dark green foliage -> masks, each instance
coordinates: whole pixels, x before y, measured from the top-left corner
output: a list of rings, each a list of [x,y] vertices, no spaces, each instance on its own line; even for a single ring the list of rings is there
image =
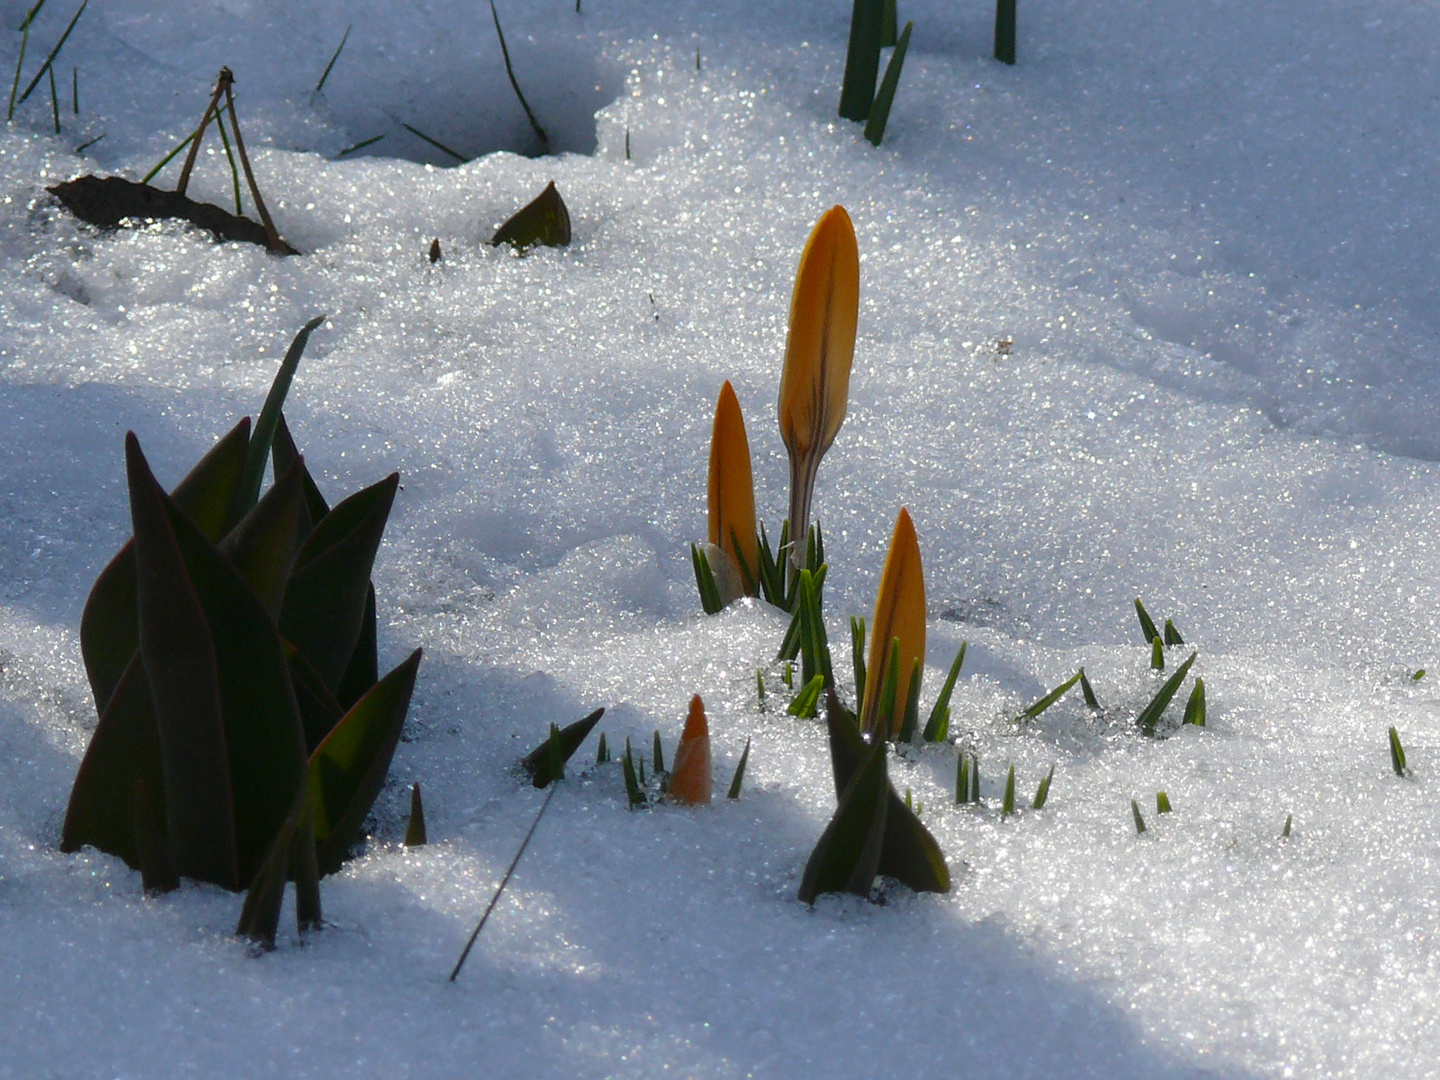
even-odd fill
[[[665,772],[663,747],[659,731],[656,729],[653,734],[652,747],[652,755],[653,769],[657,776]]]
[[[1143,834],[1146,830],[1146,825],[1140,812],[1136,801],[1132,799],[1131,804],[1133,818],[1137,834]]]
[[[647,805],[647,799],[637,775],[629,739],[627,737],[625,753],[622,759],[622,771],[627,794],[629,809],[633,810],[639,807]]]
[[[812,905],[821,893],[845,892],[868,897],[879,866],[888,814],[890,792],[886,768],[888,750],[885,740],[877,739],[852,774],[839,798],[837,810],[807,861],[798,895],[801,901]]]
[[[381,497],[348,501],[329,514],[285,429],[279,407],[315,321],[293,343],[254,432],[244,420],[213,448],[170,495],[156,481],[133,433],[126,438],[126,467],[134,536],[96,579],[81,622],[82,651],[100,719],[72,789],[61,845],[68,852],[90,844],[140,869],[147,889],[171,888],[182,875],[240,890],[261,881],[243,925],[260,940],[274,939],[268,911],[278,902],[273,879],[300,876],[301,922],[318,924],[318,865],[333,870],[354,841],[385,776],[406,713],[419,653],[378,684],[375,678],[374,601],[368,578],[397,478],[380,484]],[[255,480],[274,451],[277,480],[262,497]]]
[[[810,682],[805,685],[792,701],[787,710],[790,715],[805,718],[809,718],[816,715],[820,695],[825,689],[822,676],[818,674]]]
[[[879,874],[894,878],[916,891],[948,892],[950,887],[949,871],[938,845],[916,816],[907,807],[890,787],[878,870]],[[827,698],[827,724],[833,772],[837,795],[841,800],[852,779],[862,768],[871,749],[861,736],[853,714],[841,704],[832,689]],[[876,739],[876,745],[883,745],[886,740]]]
[[[611,762],[611,757],[607,742],[605,733],[602,732],[599,737],[597,749],[596,764],[605,764]]]
[[[1283,828],[1282,835],[1282,839],[1288,839],[1291,834],[1293,815],[1288,813]]]
[[[1042,779],[1038,787],[1032,803],[1032,808],[1036,810],[1042,809],[1048,800],[1048,796],[1053,779],[1055,766],[1052,765],[1046,777]]]
[[[1018,719],[1033,719],[1037,717],[1057,701],[1080,680],[1081,674],[1078,670],[1075,675],[1025,709]]]
[[[1084,670],[1083,667],[1079,669],[1079,681],[1086,704],[1091,710],[1099,710],[1101,707],[1099,702]]]
[[[877,147],[881,145],[911,37],[914,22],[907,22],[889,61],[874,100],[864,131],[866,139]]]
[[[955,804],[978,804],[980,800],[980,781],[977,755],[962,750],[957,759],[957,770]]]
[[[247,937],[264,949],[273,949],[282,907],[285,884],[290,877],[295,881],[297,922],[301,930],[319,929],[322,921],[313,829],[313,806],[301,791],[275,834],[263,861],[249,886],[236,929],[236,935]]]
[[[1171,812],[1171,805],[1166,792],[1162,791],[1158,791],[1156,795],[1156,804],[1157,814],[1167,814]]]
[[[1197,678],[1190,694],[1185,710],[1183,723],[1201,727],[1206,726],[1206,707],[1205,688],[1203,678]]]
[[[698,591],[702,602],[702,608],[707,615],[718,614],[724,607],[707,555],[693,542],[691,546],[692,563]]]
[[[828,568],[822,564],[816,574],[805,568],[800,571],[797,581],[794,611],[777,659],[790,659],[798,655],[801,660],[802,684],[807,685],[817,677],[821,678],[823,687],[834,686],[833,671],[828,639],[821,611],[821,597],[824,578]]]
[[[896,4],[896,0],[884,0],[882,10],[882,17],[880,37],[880,43],[882,48],[892,47],[896,45],[898,30],[898,16]]]
[[[555,738],[558,748],[561,769],[578,750],[605,712],[602,706],[576,722],[557,730]],[[561,775],[552,761],[552,739],[549,736],[522,759],[521,764],[536,788],[543,788]]]
[[[765,685],[762,671],[757,668],[756,675],[756,679],[758,698],[758,706],[763,713],[765,707],[765,695],[766,697]]]
[[[571,223],[568,209],[552,180],[538,196],[502,224],[490,240],[492,247],[506,242],[521,253],[535,245],[555,247],[569,246],[571,239]]]
[[[428,839],[420,785],[417,780],[412,786],[410,811],[404,841],[405,847],[413,847],[427,845]]]
[[[1426,674],[1426,669],[1422,668],[1414,672],[1410,677],[1414,681],[1418,681],[1424,678]]]
[[[1165,665],[1164,660],[1163,642],[1158,636],[1152,640],[1151,665],[1152,670],[1158,671],[1163,670]]]
[[[762,597],[771,604],[793,614],[799,600],[799,571],[793,566],[789,557],[790,527],[788,520],[782,523],[778,548],[771,548],[763,522],[760,523],[760,579],[758,583]],[[805,549],[806,555],[801,568],[810,572],[814,581],[817,603],[823,607],[823,581],[826,567],[823,537],[819,526],[817,522],[809,527]],[[796,655],[792,635],[797,632],[793,622],[791,630],[787,632],[786,644],[781,651],[781,658]]]
[[[1406,773],[1406,756],[1396,728],[1392,726],[1388,732],[1388,739],[1392,768],[1396,775],[1403,777]]]
[[[1164,625],[1164,643],[1167,647],[1185,644],[1184,640],[1174,625],[1171,619],[1167,618]]]
[[[1157,638],[1161,636],[1159,630],[1142,603],[1141,599],[1137,597],[1134,602],[1144,641],[1147,647]]]
[[[1009,767],[1002,802],[1002,817],[1012,815],[1015,811],[1015,769],[1013,763]]]
[[[997,0],[996,11],[994,45],[994,58],[1010,65],[1016,64],[1017,21],[1016,0]]]
[[[926,724],[922,737],[926,742],[943,742],[948,736],[949,718],[950,714],[949,705],[953,690],[963,665],[968,642],[962,641],[940,693],[937,697]],[[863,699],[857,691],[857,701]]]
[[[865,647],[866,643],[866,618],[851,616],[850,620],[852,643],[852,660],[855,682],[855,699],[857,703],[864,700],[866,673]]]
[[[873,103],[878,72],[884,17],[884,0],[853,0],[847,55],[839,111],[841,117],[863,123],[869,118]]]
[[[906,702],[906,708],[898,740],[903,743],[912,742],[918,724],[919,694],[921,685],[923,661],[918,657],[913,660]]]
[[[1136,724],[1145,735],[1153,736],[1160,718],[1183,682],[1198,654],[1193,652],[1190,656],[1162,686],[1150,703],[1145,707],[1137,717]]]
[[[743,780],[751,745],[751,741],[748,737],[745,746],[728,790],[727,798],[736,800],[740,797]]]

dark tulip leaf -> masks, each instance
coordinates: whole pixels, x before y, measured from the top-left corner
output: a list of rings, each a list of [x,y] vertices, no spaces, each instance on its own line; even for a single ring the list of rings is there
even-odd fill
[[[82,615],[80,632],[82,653],[98,712],[103,714],[116,686],[138,648],[138,627],[133,542],[127,542],[96,579]],[[250,429],[248,417],[217,442],[200,460],[174,490],[172,497],[209,539],[216,540],[229,530],[237,519],[238,494]]]
[[[233,803],[236,855],[241,887],[249,883],[304,778],[306,758],[305,740],[282,642],[258,595],[223,554],[197,531],[183,513],[169,503],[169,519],[190,581],[199,598],[213,642]],[[152,674],[151,684],[158,701],[159,689]]]
[[[337,692],[362,635],[372,565],[398,486],[398,473],[343,500],[317,526],[301,547],[287,590],[280,619],[281,634],[310,660],[330,691]]]
[[[492,247],[506,242],[522,252],[534,245],[562,247],[571,244],[571,224],[568,209],[552,180],[537,197],[500,226],[490,241]]]
[[[172,504],[155,480],[133,433],[126,433],[127,475],[135,540],[140,655],[151,690],[160,748],[167,817],[166,829],[177,872],[232,889],[239,887],[235,825],[216,650],[202,603],[190,579],[172,523],[180,518],[195,528],[178,508],[169,513]]]
[[[322,911],[319,884],[319,874],[314,831],[314,809],[307,798],[302,798],[304,806],[292,840],[290,874],[295,883],[297,926],[301,932],[320,928],[322,924]]]
[[[293,646],[286,642],[284,648],[307,748],[307,759],[314,751],[347,711],[330,692],[313,667]]]
[[[265,949],[274,949],[286,882],[290,875],[295,840],[303,814],[308,817],[308,801],[302,795],[294,800],[272,837],[262,861],[249,886],[235,933],[248,938]]]
[[[285,473],[293,462],[300,460],[301,456],[291,435],[282,410],[278,417],[271,444],[272,468],[277,479]],[[329,513],[330,508],[302,460],[301,466],[305,500],[309,513],[309,519],[301,539],[308,535],[313,526]]]
[[[298,460],[222,540],[218,547],[255,592],[271,621],[277,621],[298,546],[299,523],[304,513],[301,470],[304,466]]]
[[[884,739],[877,738],[874,744],[865,748],[865,754],[839,799],[838,807],[807,861],[799,892],[799,900],[812,905],[821,893],[846,892],[868,897],[880,863],[889,805],[887,795],[890,791],[886,771],[888,747]]]
[[[379,681],[339,722],[310,758],[307,786],[315,811],[314,826],[320,872],[326,874],[336,871],[354,843],[386,776],[406,716],[422,652],[417,649],[409,658]]]
[[[258,501],[266,463],[270,455],[272,442],[282,407],[300,360],[310,336],[325,320],[326,316],[321,315],[306,323],[294,338],[285,355],[259,414],[247,452],[241,493],[242,505],[247,510]]]
[[[137,784],[143,781],[160,806],[163,833],[163,786],[159,741],[148,683],[138,652],[124,672],[93,734],[72,787],[60,847],[63,852],[75,852],[88,845],[123,859],[132,869],[142,867],[134,830],[133,801]]]
[[[559,730],[558,738],[562,767],[575,753],[605,712],[602,706],[583,718]],[[535,788],[545,788],[555,777],[550,758],[550,741],[549,737],[522,759],[521,765],[530,776]]]
[[[372,583],[367,591],[360,635],[335,697],[344,709],[348,709],[378,680],[378,642],[375,591]]]
[[[163,827],[164,805],[144,779],[137,781],[134,797],[134,831],[143,890],[150,893],[171,892],[179,886],[179,878],[171,858]]]
[[[938,844],[923,824],[892,788],[888,796],[887,821],[879,870],[880,874],[894,878],[917,892],[949,892],[951,884],[949,869]],[[844,790],[863,761],[868,748],[860,734],[853,714],[841,704],[832,689],[827,704],[827,726],[837,795]]]

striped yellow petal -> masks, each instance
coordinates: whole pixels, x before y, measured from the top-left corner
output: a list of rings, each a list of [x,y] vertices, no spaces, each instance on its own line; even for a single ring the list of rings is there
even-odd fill
[[[714,416],[708,475],[708,540],[732,559],[741,570],[740,576],[745,585],[743,591],[753,595],[758,591],[759,561],[750,451],[740,407],[730,382],[726,380],[721,389]]]
[[[891,739],[899,734],[905,714],[912,666],[917,657],[924,664],[926,633],[926,605],[923,571],[918,543],[912,520],[903,506],[898,514],[877,597],[869,649],[865,695],[861,713],[861,729],[867,734],[877,731]],[[885,669],[894,639],[900,640],[898,690],[891,715],[879,716]]]
[[[801,257],[792,298],[788,338],[778,400],[779,427],[790,458],[791,480],[789,518],[795,553],[804,551],[815,478],[820,460],[839,431],[845,415],[858,316],[859,280],[858,248],[851,220],[842,206],[835,206],[824,214],[810,236]]]

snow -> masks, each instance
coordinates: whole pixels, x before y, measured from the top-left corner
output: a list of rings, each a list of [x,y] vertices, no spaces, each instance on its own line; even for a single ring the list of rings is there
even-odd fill
[[[835,117],[850,5],[512,0],[499,7],[517,76],[560,156],[488,153],[458,168],[399,127],[405,121],[468,154],[537,149],[508,85],[486,6],[454,3],[93,2],[60,57],[62,136],[40,89],[0,142],[0,1001],[0,1076],[757,1076],[1429,1077],[1440,1036],[1436,805],[1440,475],[1436,186],[1440,179],[1440,10],[1413,0],[1022,4],[1017,67],[989,60],[990,8],[900,0],[916,30],[883,147]],[[55,850],[70,784],[95,720],[77,644],[88,584],[128,533],[120,436],[135,429],[162,480],[172,483],[237,416],[255,413],[291,334],[322,311],[287,410],[306,459],[331,497],[399,469],[403,485],[377,566],[382,662],[425,647],[416,694],[367,853],[322,885],[328,929],[259,957],[232,935],[239,898],[203,885],[154,899],[116,858]],[[869,613],[896,510],[908,505],[919,533],[930,598],[928,703],[962,639],[970,650],[952,705],[952,735],[980,756],[985,808],[952,807],[954,747],[910,748],[891,762],[892,781],[913,791],[956,876],[951,895],[796,901],[803,862],[835,804],[822,726],[787,717],[774,654],[785,620],[760,604],[701,615],[685,545],[704,536],[706,442],[718,387],[732,379],[747,419],[762,518],[777,526],[788,476],[772,413],[794,265],[813,221],[838,201],[857,223],[863,297],[849,416],[820,473],[817,505],[830,559],[826,611],[839,668],[848,673],[847,615]],[[73,222],[42,187],[91,169],[139,178],[193,125],[220,64],[234,68],[242,128],[280,232],[306,256],[282,260],[168,224],[101,236]],[[543,798],[512,767],[547,731],[603,704],[609,744],[676,743],[694,692],[706,698],[719,786],[753,740],[742,800],[628,814],[619,773],[584,746],[458,983],[445,978]],[[1128,725],[1154,688],[1131,605],[1137,594],[1199,650],[1210,726],[1148,741]],[[575,244],[518,258],[483,241],[552,178],[571,207]],[[1109,712],[1094,719],[1075,694],[1023,727],[1010,718],[1083,664]],[[1001,820],[999,791],[1013,761],[1023,804],[1054,763],[1049,806]],[[224,157],[206,153],[190,192],[223,205],[232,197]],[[400,847],[412,781],[423,783],[431,847]],[[73,10],[47,5],[30,40],[27,79]],[[24,4],[3,0],[0,70],[13,70]],[[1397,726],[1414,775],[1393,776],[1384,734]],[[312,90],[347,25],[355,28],[321,96]],[[386,139],[350,158],[335,153],[384,129]],[[78,68],[81,114],[69,113],[70,68]]]

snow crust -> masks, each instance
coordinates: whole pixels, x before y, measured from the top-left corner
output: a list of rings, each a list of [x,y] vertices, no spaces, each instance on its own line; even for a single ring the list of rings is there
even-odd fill
[[[61,136],[38,90],[0,140],[0,984],[0,1077],[685,1076],[1431,1077],[1440,1036],[1436,804],[1440,469],[1436,218],[1440,10],[1417,2],[1036,3],[1021,8],[1019,65],[989,61],[990,9],[900,0],[915,35],[883,147],[835,117],[849,5],[515,0],[499,8],[518,79],[561,155],[541,158],[507,82],[487,9],[460,3],[95,2],[60,56],[79,72],[80,117],[61,78]],[[128,534],[120,438],[135,429],[161,478],[172,483],[237,416],[256,412],[290,335],[324,311],[286,409],[311,468],[332,498],[398,468],[404,483],[377,566],[382,661],[425,647],[414,704],[366,854],[322,885],[328,929],[257,958],[232,934],[238,898],[206,886],[150,900],[118,859],[55,851],[71,780],[95,720],[79,656],[78,617],[91,580]],[[708,427],[721,381],[732,379],[747,419],[762,517],[778,526],[787,474],[773,414],[794,265],[812,223],[838,201],[857,223],[863,299],[849,417],[821,470],[817,505],[830,559],[826,609],[837,662],[848,672],[847,615],[868,614],[897,508],[915,516],[930,593],[928,703],[962,639],[970,653],[952,705],[952,736],[980,756],[985,807],[952,807],[955,746],[906,749],[891,765],[951,861],[953,894],[797,902],[799,872],[835,803],[821,726],[788,717],[774,657],[784,617],[754,602],[702,616],[685,545],[703,535]],[[42,188],[90,169],[141,177],[193,124],[220,63],[235,69],[244,134],[281,233],[306,256],[282,260],[167,224],[102,236],[74,222]],[[603,704],[609,744],[675,745],[692,692],[706,698],[720,790],[752,739],[744,797],[706,809],[627,813],[619,773],[583,749],[457,985],[444,979],[541,801],[513,765],[547,730]],[[1130,605],[1137,594],[1199,650],[1210,724],[1149,741],[1129,724],[1155,688]],[[553,179],[571,208],[575,244],[519,258],[484,245],[496,225]],[[1097,718],[1073,694],[1025,726],[1011,718],[1083,664],[1107,710]],[[1049,806],[1002,821],[998,797],[1013,762],[1024,802],[1054,763]],[[399,847],[413,780],[423,783],[431,847]],[[219,152],[204,157],[190,192],[225,206],[230,177]],[[13,71],[25,5],[4,0],[0,70]],[[27,78],[70,14],[47,7],[31,39]],[[400,122],[481,157],[455,169]],[[1384,735],[1397,726],[1413,775],[1392,775]],[[313,87],[347,25],[354,29],[322,95]],[[334,155],[383,129],[387,137],[354,158]]]

